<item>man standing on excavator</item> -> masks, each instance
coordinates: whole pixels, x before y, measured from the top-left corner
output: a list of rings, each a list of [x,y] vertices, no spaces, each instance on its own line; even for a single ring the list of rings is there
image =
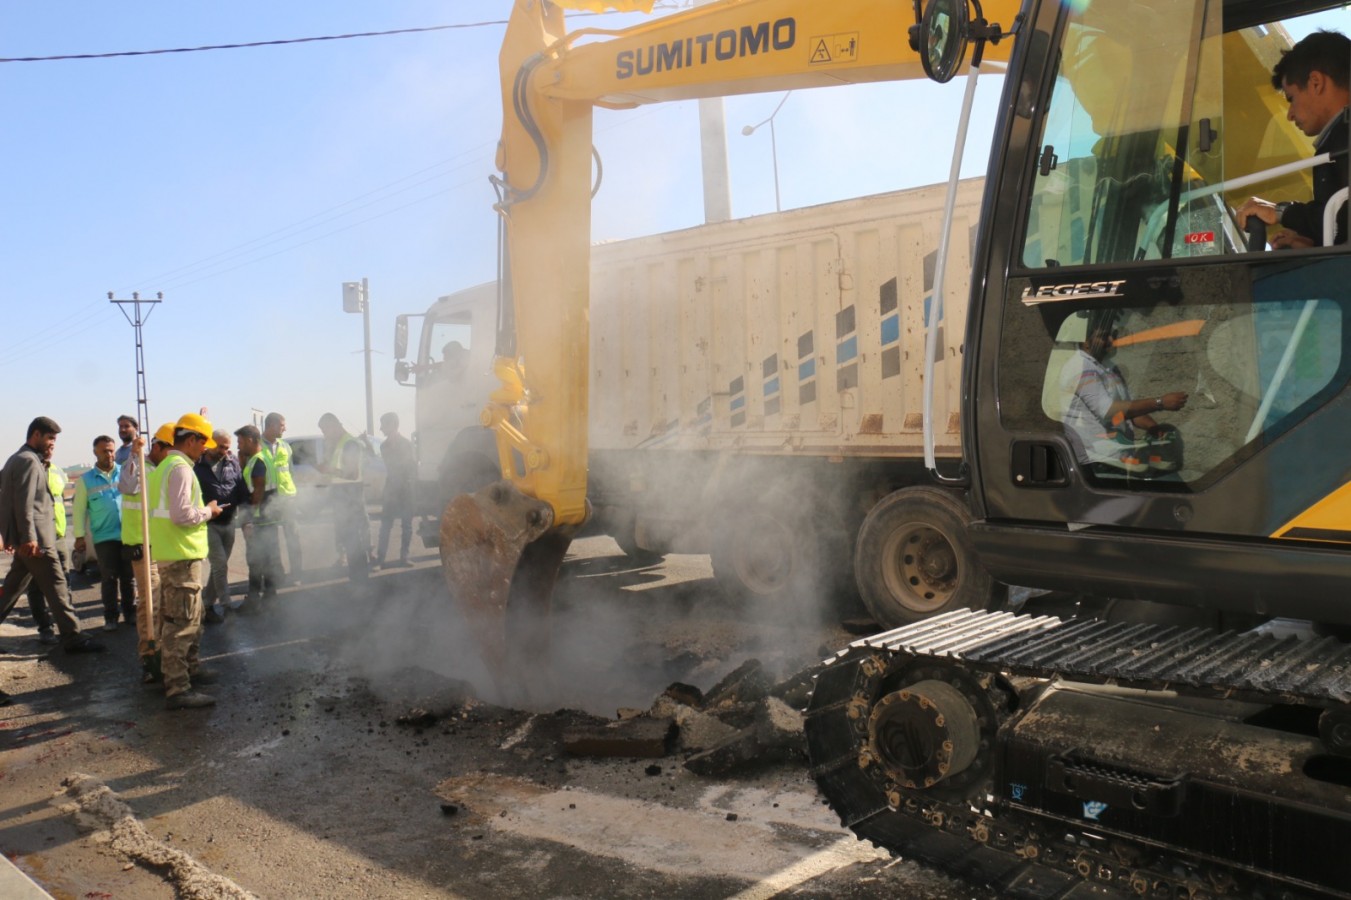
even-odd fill
[[[1275,203],[1255,197],[1249,199],[1237,211],[1238,224],[1243,228],[1251,214],[1269,225],[1281,225],[1285,230],[1274,235],[1270,241],[1272,248],[1304,248],[1324,245],[1324,207],[1334,194],[1348,185],[1348,105],[1351,101],[1351,39],[1335,31],[1318,31],[1305,37],[1284,54],[1273,69],[1272,84],[1283,93],[1289,105],[1287,116],[1305,134],[1314,138],[1314,154],[1330,154],[1331,160],[1313,168],[1313,201]],[[1346,242],[1348,233],[1347,207],[1343,206],[1338,216],[1335,243]]]

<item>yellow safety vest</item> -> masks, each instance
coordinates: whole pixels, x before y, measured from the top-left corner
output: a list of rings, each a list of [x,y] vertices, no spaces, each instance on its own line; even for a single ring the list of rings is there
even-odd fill
[[[136,493],[122,496],[121,537],[121,543],[125,545],[142,545],[144,541],[144,535],[142,529],[142,517],[141,513],[143,501],[142,493],[138,491]],[[145,461],[147,477],[155,471],[156,467],[147,457]]]
[[[55,532],[58,540],[65,537],[67,523],[64,496],[64,491],[67,481],[63,470],[56,466],[49,465],[47,471],[48,488],[54,503],[54,512]]]
[[[278,487],[276,473],[262,452],[250,457],[241,474],[251,497],[253,489],[253,474],[256,464],[261,464],[264,470],[264,503],[260,506],[253,509],[252,523],[259,525],[273,524],[272,519],[267,515],[268,500],[268,494],[276,491]]]
[[[274,472],[276,488],[281,495],[294,496],[297,492],[291,469],[292,449],[287,442],[279,438],[276,443],[275,453],[269,448],[265,440],[260,442],[260,452]]]
[[[355,478],[347,478],[342,473],[342,464],[344,452],[348,444],[357,441],[351,435],[344,433],[339,440],[334,453],[330,461],[331,483],[336,485],[341,484],[361,484],[364,465],[364,448],[361,448],[358,458],[357,474]]]
[[[175,450],[149,475],[147,490],[151,512],[150,531],[152,560],[159,562],[205,559],[208,553],[208,539],[206,521],[190,526],[178,526],[171,519],[164,487],[173,469],[186,467],[191,477],[191,501],[194,507],[203,506],[200,484],[187,458]]]

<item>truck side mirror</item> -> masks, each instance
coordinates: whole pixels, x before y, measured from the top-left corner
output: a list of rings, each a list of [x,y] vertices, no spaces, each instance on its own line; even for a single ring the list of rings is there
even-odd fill
[[[395,326],[395,335],[394,356],[396,360],[401,360],[407,355],[408,333],[408,316],[405,314],[401,314],[396,317]],[[399,378],[401,382],[406,378]]]
[[[926,75],[936,82],[945,83],[951,79],[960,67],[965,55],[969,38],[968,0],[930,0],[917,24],[910,29],[910,46],[920,57]]]
[[[396,360],[394,370],[394,376],[397,382],[401,384],[407,384],[410,378],[412,366],[407,361],[401,360]]]

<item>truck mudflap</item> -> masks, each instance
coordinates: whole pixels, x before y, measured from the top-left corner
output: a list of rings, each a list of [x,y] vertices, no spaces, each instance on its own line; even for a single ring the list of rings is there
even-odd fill
[[[452,600],[460,604],[484,662],[504,698],[526,702],[547,682],[549,619],[552,595],[562,561],[572,538],[572,529],[554,529],[552,508],[546,503],[527,496],[506,480],[469,494],[458,495],[446,508],[440,522],[440,554],[444,575]]]
[[[1346,739],[1351,648],[1334,640],[1304,640],[1183,628],[961,611],[857,641],[822,667],[805,716],[806,735],[813,777],[845,826],[878,846],[992,887],[1009,897],[1351,897],[1351,742]]]

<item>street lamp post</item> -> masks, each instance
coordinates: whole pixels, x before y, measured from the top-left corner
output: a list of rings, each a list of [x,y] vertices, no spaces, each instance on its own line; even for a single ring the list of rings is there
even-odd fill
[[[368,284],[367,278],[363,278],[361,282],[343,282],[343,300],[344,312],[352,313],[361,312],[363,317],[365,372],[366,425],[366,434],[374,434],[373,412],[372,377],[370,322]]]
[[[742,136],[750,136],[763,125],[769,124],[771,139],[771,152],[776,204],[776,211],[781,211],[781,205],[778,166],[777,165],[777,147],[774,120],[777,115],[792,92],[788,90],[768,118],[754,125],[747,125],[742,128]]]

